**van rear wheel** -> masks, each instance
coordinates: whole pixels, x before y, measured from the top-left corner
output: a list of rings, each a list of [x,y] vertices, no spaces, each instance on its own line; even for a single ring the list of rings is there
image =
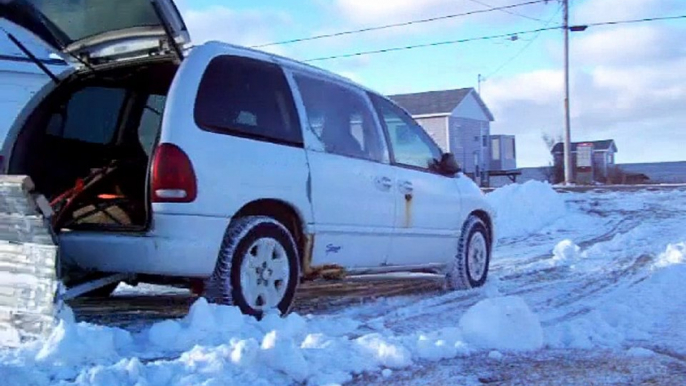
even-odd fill
[[[249,216],[234,220],[225,234],[214,273],[206,283],[205,297],[210,301],[215,303],[238,306],[243,313],[260,318],[267,312],[277,310],[283,315],[288,313],[293,302],[298,283],[299,273],[299,261],[298,250],[292,236],[286,227],[272,218],[264,216]]]

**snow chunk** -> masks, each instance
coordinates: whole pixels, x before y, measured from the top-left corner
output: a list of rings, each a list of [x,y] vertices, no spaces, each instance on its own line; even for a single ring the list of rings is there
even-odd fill
[[[497,213],[496,224],[497,234],[499,238],[518,237],[537,232],[566,214],[567,212],[565,203],[561,195],[556,192],[548,182],[529,181],[523,184],[513,184],[497,189],[486,195],[486,199],[493,207]]]
[[[503,354],[498,351],[494,350],[489,352],[488,357],[495,360],[502,360],[504,356]]]
[[[627,350],[626,354],[629,356],[642,358],[647,357],[655,356],[656,354],[654,351],[647,349],[639,347],[633,347],[628,350]]]
[[[686,264],[686,243],[679,243],[677,244],[672,244],[668,245],[666,251],[660,255],[655,263],[655,268],[661,268],[677,264]]]
[[[408,350],[400,344],[389,341],[387,338],[379,334],[370,334],[361,337],[355,340],[359,350],[365,354],[370,356],[383,366],[396,369],[406,367],[412,364],[411,356]]]
[[[307,379],[309,372],[308,364],[304,357],[302,352],[291,338],[276,331],[272,331],[265,336],[261,346],[263,353],[262,358],[268,366],[284,373],[298,382],[302,382]]]
[[[392,374],[394,372],[390,369],[384,369],[382,372],[382,376],[385,378],[389,378]]]
[[[553,250],[553,254],[555,259],[563,261],[576,260],[580,257],[580,252],[581,248],[572,241],[567,239],[560,242],[555,246]]]
[[[478,347],[496,349],[506,351],[523,351],[540,349],[543,344],[543,331],[537,315],[532,312],[522,298],[510,296],[509,297],[491,298],[483,300],[472,307],[464,314],[459,323],[465,337],[468,342]]]

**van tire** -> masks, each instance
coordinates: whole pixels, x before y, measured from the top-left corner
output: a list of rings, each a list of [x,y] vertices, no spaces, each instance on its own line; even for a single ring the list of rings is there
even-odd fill
[[[458,250],[456,255],[449,265],[446,276],[446,287],[451,290],[462,290],[480,287],[484,285],[487,279],[490,263],[492,245],[487,227],[481,219],[476,216],[472,215],[466,220],[459,239]],[[479,265],[474,264],[476,261]]]
[[[289,312],[293,302],[299,280],[299,254],[294,238],[285,226],[274,219],[266,216],[247,216],[233,220],[225,234],[219,253],[217,264],[211,277],[206,281],[204,298],[213,303],[238,306],[243,313],[261,319],[266,310],[259,307],[259,298],[270,298],[267,289],[273,294],[283,293],[281,300],[271,306],[265,306],[269,309],[278,309],[281,315],[285,315]],[[283,276],[283,280],[272,280],[271,267],[267,267],[268,261],[259,264],[259,268],[254,266],[258,260],[257,252],[261,245],[274,244],[268,262],[278,262],[280,267],[289,269]],[[242,281],[253,281],[258,280],[258,285],[242,284]],[[247,258],[256,258],[254,263],[246,261]],[[261,293],[253,300],[255,290]],[[271,301],[280,298],[277,296],[271,296]],[[254,273],[252,269],[261,270],[260,273]]]

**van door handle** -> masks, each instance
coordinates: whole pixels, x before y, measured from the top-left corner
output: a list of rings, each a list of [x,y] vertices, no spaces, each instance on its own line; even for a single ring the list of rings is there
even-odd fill
[[[387,177],[380,176],[375,179],[375,184],[379,190],[386,191],[390,190],[392,186],[392,181],[391,179]]]
[[[400,181],[398,184],[399,191],[404,194],[411,194],[413,191],[413,184],[409,181]]]

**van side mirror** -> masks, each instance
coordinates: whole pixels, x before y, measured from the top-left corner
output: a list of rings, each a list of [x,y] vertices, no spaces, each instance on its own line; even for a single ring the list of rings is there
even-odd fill
[[[443,173],[450,175],[454,175],[458,173],[462,170],[457,161],[453,153],[443,153],[441,159],[438,164],[439,170]]]

